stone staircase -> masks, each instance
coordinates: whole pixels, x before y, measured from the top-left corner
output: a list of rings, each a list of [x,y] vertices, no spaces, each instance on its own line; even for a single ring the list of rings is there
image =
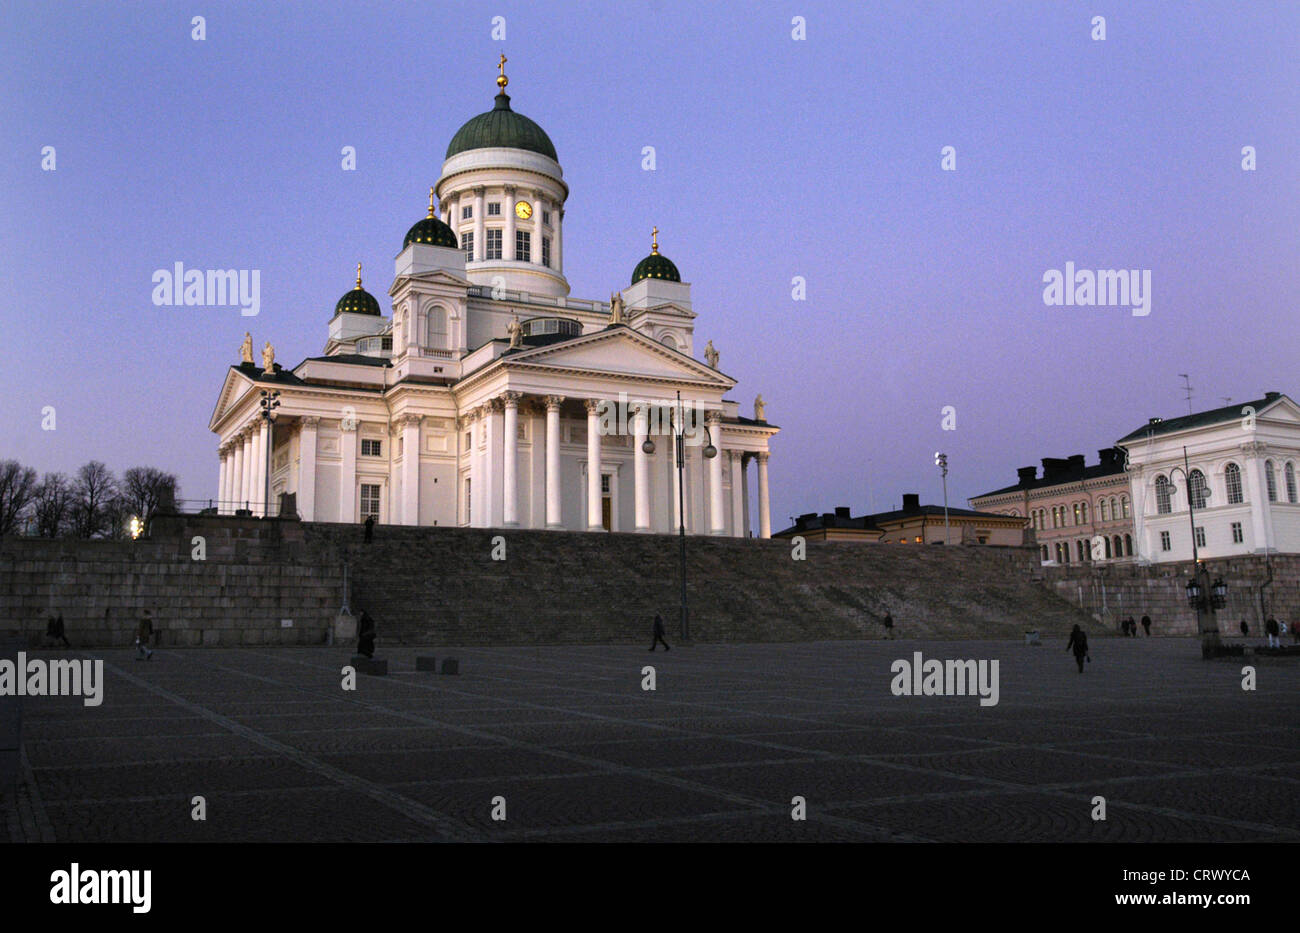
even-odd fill
[[[500,529],[378,527],[369,545],[356,525],[305,524],[308,546],[334,547],[349,566],[352,610],[366,609],[375,619],[384,642],[407,644],[649,643],[653,614],[662,614],[672,640],[678,629],[680,591],[678,538],[666,535],[592,534]],[[808,543],[806,561],[792,561],[790,542],[718,538],[687,538],[688,593],[693,640],[707,642],[884,638],[880,621],[889,610],[899,638],[1021,638],[1025,629],[1039,629],[1049,640],[1079,623],[1092,633],[1102,631],[1089,617],[1043,586],[1033,550],[1015,548],[866,545],[855,543]],[[493,540],[504,540],[505,560],[492,560]]]

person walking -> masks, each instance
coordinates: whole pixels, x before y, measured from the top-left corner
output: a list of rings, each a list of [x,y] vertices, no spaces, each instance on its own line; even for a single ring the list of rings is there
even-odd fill
[[[1144,630],[1146,637],[1150,637],[1151,631],[1151,626],[1152,622],[1149,616],[1144,614],[1141,620],[1141,624]]]
[[[1243,638],[1248,637],[1249,629],[1248,625],[1245,619],[1243,617],[1240,621],[1240,630]]]
[[[362,610],[359,617],[358,630],[357,653],[369,659],[373,659],[376,640],[376,627],[373,620],[366,611]]]
[[[666,641],[665,636],[665,629],[663,621],[660,615],[656,614],[654,618],[653,627],[653,640],[649,650],[653,652],[659,643],[662,643],[666,651],[670,650],[670,647]]]
[[[64,622],[61,612],[57,617],[50,617],[47,626],[46,636],[53,642],[62,641],[65,648],[71,648],[70,644],[66,638]]]
[[[147,645],[153,634],[152,611],[146,608],[142,612],[138,623],[135,643],[137,647],[137,655],[136,660],[151,660],[153,652]]]
[[[1270,615],[1265,624],[1265,631],[1268,641],[1268,647],[1272,648],[1276,647],[1280,647],[1279,632],[1279,626],[1276,618]]]
[[[1075,624],[1071,632],[1067,645],[1067,652],[1072,650],[1078,667],[1078,673],[1083,674],[1085,659],[1090,661],[1086,634],[1079,625]]]
[[[364,543],[372,543],[375,520],[373,515],[368,515],[364,524]]]
[[[883,625],[886,631],[887,637],[893,638],[894,621],[891,614],[887,611],[883,620]]]

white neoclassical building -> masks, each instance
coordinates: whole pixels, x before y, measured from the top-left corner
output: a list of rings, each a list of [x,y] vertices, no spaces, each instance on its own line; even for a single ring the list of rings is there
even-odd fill
[[[1135,539],[1140,560],[1155,562],[1191,560],[1193,534],[1202,559],[1254,553],[1300,552],[1300,406],[1282,393],[1269,392],[1261,399],[1167,420],[1154,419],[1117,442],[1128,451],[1130,493],[1134,504]],[[1190,517],[1187,496],[1189,477],[1193,494],[1193,513]]]
[[[304,521],[356,522],[373,515],[381,523],[660,532],[676,531],[681,501],[688,534],[770,536],[767,461],[776,426],[767,422],[760,396],[751,417],[742,416],[712,343],[696,360],[690,288],[652,238],[651,252],[635,267],[630,284],[604,301],[571,298],[564,274],[562,225],[568,189],[551,140],[537,124],[511,109],[503,58],[494,108],[469,120],[452,138],[425,217],[411,227],[396,258],[389,317],[358,281],[336,304],[323,353],[288,369],[276,364],[268,341],[257,365],[247,336],[240,363],[229,368],[209,425],[219,441],[219,510],[267,514],[289,493]],[[686,434],[684,480],[679,489],[673,432],[680,425]],[[262,395],[279,392],[274,420],[261,416]],[[751,498],[750,463],[757,489]]]

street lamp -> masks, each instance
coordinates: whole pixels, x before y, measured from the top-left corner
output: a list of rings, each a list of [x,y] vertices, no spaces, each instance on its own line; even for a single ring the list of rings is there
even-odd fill
[[[945,529],[945,546],[950,546],[949,529],[949,521],[946,486],[946,477],[948,474],[948,466],[946,453],[935,451],[935,465],[940,468],[943,485],[944,513]]]
[[[280,405],[280,390],[270,392],[261,389],[261,417],[267,425],[265,464],[264,505],[264,517],[270,517],[270,498],[272,463],[273,435],[273,424],[276,417],[276,410]]]
[[[1181,472],[1187,487],[1187,496],[1193,555],[1193,576],[1185,586],[1189,604],[1197,613],[1198,631],[1202,638],[1202,658],[1213,658],[1220,641],[1218,623],[1214,610],[1225,607],[1227,587],[1220,577],[1210,584],[1208,570],[1200,560],[1194,515],[1195,501],[1198,496],[1204,501],[1210,497],[1211,491],[1202,484],[1194,484],[1191,478],[1187,451],[1184,445],[1184,463],[1182,467],[1174,466],[1170,471],[1171,477],[1176,471]],[[1169,490],[1171,495],[1177,491],[1171,486]]]
[[[678,472],[680,565],[681,595],[680,624],[680,637],[683,642],[689,642],[689,629],[686,578],[686,540],[684,524],[684,476],[685,454],[685,426],[680,391],[677,391],[677,416],[671,421],[675,443],[676,467]],[[706,425],[701,425],[705,433],[707,442],[702,452],[705,459],[711,459],[717,456],[717,450],[712,442],[711,433]],[[656,450],[653,440],[648,435],[642,446],[643,453],[651,456]]]
[[[138,516],[131,516],[128,525],[128,530],[133,540],[138,539],[143,530],[143,523]]]

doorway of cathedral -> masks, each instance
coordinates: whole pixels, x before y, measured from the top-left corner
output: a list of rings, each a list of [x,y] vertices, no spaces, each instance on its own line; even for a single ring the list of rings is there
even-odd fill
[[[612,531],[612,503],[610,481],[611,477],[608,473],[601,476],[601,498],[602,524],[605,531]]]

